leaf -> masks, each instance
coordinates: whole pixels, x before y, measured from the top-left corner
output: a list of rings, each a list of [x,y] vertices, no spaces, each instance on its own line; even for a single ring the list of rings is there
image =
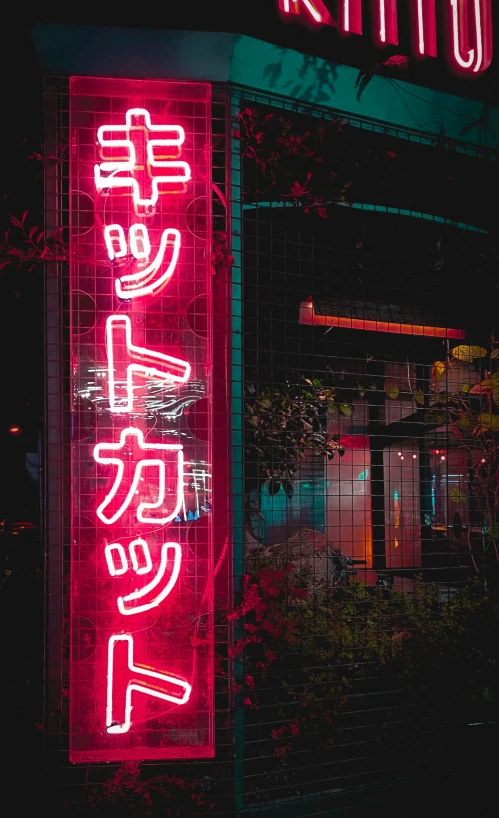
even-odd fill
[[[431,381],[438,382],[441,378],[445,371],[445,364],[441,361],[435,361],[432,368],[431,375]]]
[[[373,77],[373,73],[367,73],[361,70],[358,75],[354,86],[358,89],[356,97],[358,102],[360,102],[363,93],[372,79]]]
[[[499,538],[499,523],[494,523],[487,529],[486,533],[489,537],[494,538]]]
[[[352,417],[352,408],[347,404],[339,404],[339,409],[340,413],[348,417]]]
[[[29,239],[32,239],[33,237],[36,233],[38,229],[38,226],[34,226],[30,229],[29,234]]]
[[[427,410],[425,414],[425,423],[433,425],[442,425],[447,423],[447,414],[436,410]]]
[[[494,350],[493,350],[490,356],[491,359],[495,359],[499,358],[499,348]]]
[[[463,415],[459,418],[458,418],[454,425],[458,428],[457,429],[463,432],[468,432],[472,430],[473,424],[472,419],[465,415]]]
[[[384,386],[384,390],[387,396],[392,400],[396,400],[400,394],[400,390],[399,386],[397,382],[391,379],[386,379]]]
[[[449,497],[451,500],[453,502],[460,505],[466,504],[467,500],[466,494],[461,491],[459,487],[453,486],[449,491]]]
[[[488,429],[492,431],[499,431],[499,414],[487,413],[481,413],[478,417],[479,426],[483,429]]]
[[[24,225],[24,223],[29,211],[27,210],[25,211],[24,212],[21,220],[21,224]]]
[[[491,392],[493,387],[492,379],[485,379],[480,384],[476,384],[470,388],[469,393],[474,395],[481,394],[485,394]]]
[[[419,389],[414,391],[414,397],[417,403],[421,405],[424,405],[425,398],[422,390]]]
[[[461,392],[465,393],[465,394],[469,392],[471,388],[471,384],[467,383],[468,384],[463,384],[461,387]]]
[[[475,359],[485,357],[487,354],[487,350],[479,346],[474,346],[460,345],[451,350],[452,355],[459,360],[466,362],[471,362]]]

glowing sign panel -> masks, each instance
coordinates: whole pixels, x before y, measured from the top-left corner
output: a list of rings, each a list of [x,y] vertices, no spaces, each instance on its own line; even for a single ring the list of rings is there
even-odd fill
[[[81,78],[71,78],[71,128],[75,143],[71,163],[71,286],[73,301],[71,345],[73,382],[71,596],[70,758],[73,762],[204,757],[213,756],[213,676],[212,569],[211,419],[198,438],[187,421],[190,407],[198,398],[211,405],[211,289],[210,88],[205,84]],[[200,335],[192,318],[202,312],[207,331]],[[189,530],[201,524],[204,535],[192,537]]]

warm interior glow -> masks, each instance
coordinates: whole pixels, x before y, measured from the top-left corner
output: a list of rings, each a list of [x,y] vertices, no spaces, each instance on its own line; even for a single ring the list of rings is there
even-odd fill
[[[320,326],[334,327],[358,330],[372,331],[440,338],[465,339],[465,331],[459,329],[436,327],[361,319],[336,316],[322,316],[315,313],[312,300],[300,303],[299,323]]]

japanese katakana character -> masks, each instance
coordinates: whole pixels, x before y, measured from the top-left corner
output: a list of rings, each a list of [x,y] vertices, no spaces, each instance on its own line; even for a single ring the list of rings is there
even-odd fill
[[[172,228],[163,231],[158,251],[154,259],[143,268],[121,276],[115,281],[115,286],[117,297],[127,300],[140,297],[156,295],[168,284],[175,270],[178,261],[181,243],[181,235],[179,231]],[[117,223],[104,227],[104,236],[109,257],[111,261],[130,255],[142,264],[147,262],[151,253],[151,245],[147,226],[140,224],[133,224],[129,230],[129,253],[123,227]],[[169,262],[163,263],[168,248],[172,250]]]
[[[124,596],[119,596],[117,602],[120,613],[127,616],[145,612],[157,607],[168,597],[177,582],[181,565],[181,546],[173,541],[162,544],[159,564],[152,580],[142,587]],[[136,576],[144,576],[153,572],[153,562],[148,544],[140,537],[130,543],[129,547],[130,563],[122,543],[105,544],[105,555],[109,573],[113,576],[122,576],[128,573],[131,580],[135,580]]]
[[[162,353],[137,346],[132,344],[132,331],[130,317],[121,315],[108,316],[106,323],[106,343],[108,363],[108,376],[110,411],[114,413],[131,413],[134,408],[134,378],[138,376],[159,381],[167,385],[184,383],[189,379],[191,368],[188,362]]]
[[[119,443],[106,442],[95,445],[93,453],[94,458],[99,464],[116,466],[117,470],[113,485],[97,509],[97,516],[105,525],[113,525],[131,505],[136,506],[136,520],[146,524],[165,525],[176,517],[183,503],[183,448],[181,444],[145,443],[142,431],[132,426],[121,431]],[[156,475],[156,484],[154,490],[144,476],[152,472]],[[167,465],[171,466],[169,472],[170,494],[167,490]]]
[[[131,188],[136,211],[153,209],[159,197],[159,187],[167,188],[168,192],[178,192],[184,190],[187,183],[191,178],[191,169],[188,163],[178,159],[185,137],[184,129],[178,125],[152,125],[150,114],[145,108],[132,108],[125,113],[125,125],[105,125],[98,128],[97,138],[102,150],[104,160],[94,166],[95,185],[98,191]],[[126,155],[116,157],[117,149],[124,149]],[[140,155],[144,139],[145,145],[144,157]]]
[[[328,10],[322,0],[279,0],[279,9],[286,14],[300,14],[302,4],[305,11],[312,21],[319,24],[334,25],[333,20]]]
[[[149,667],[134,664],[134,636],[129,633],[110,636],[108,644],[106,727],[108,733],[114,734],[127,733],[131,726],[132,702],[132,694],[139,693],[178,705],[183,705],[189,700],[191,693],[191,685],[173,674],[155,671]]]

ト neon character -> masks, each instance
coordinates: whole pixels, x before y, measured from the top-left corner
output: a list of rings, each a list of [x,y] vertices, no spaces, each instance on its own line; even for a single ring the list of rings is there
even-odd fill
[[[136,519],[144,524],[166,525],[176,517],[183,503],[183,448],[180,444],[146,443],[142,431],[131,426],[121,431],[119,442],[104,442],[94,446],[93,455],[96,462],[105,465],[112,465],[117,467],[116,475],[112,486],[97,509],[97,515],[104,524],[109,525],[116,523],[130,506],[136,506]],[[157,478],[153,490],[145,477],[153,470]],[[170,465],[170,481],[171,491],[167,492],[167,464]],[[140,452],[140,461],[136,456],[137,447]],[[151,500],[150,494],[157,496]]]
[[[98,128],[97,137],[103,160],[94,166],[94,177],[96,189],[100,191],[112,191],[116,189],[131,189],[136,212],[143,210],[149,211],[155,207],[159,197],[160,187],[167,192],[182,192],[191,178],[191,169],[188,163],[178,159],[186,134],[180,125],[153,125],[148,110],[141,108],[128,109],[125,115],[125,125],[105,125]],[[137,156],[137,149],[145,139],[145,157]],[[124,155],[116,157],[117,150],[122,150]]]
[[[128,316],[113,315],[108,317],[106,323],[106,338],[110,411],[114,413],[131,413],[134,407],[134,379],[138,376],[162,382],[166,385],[183,384],[189,379],[191,368],[188,362],[168,355],[137,346],[132,343],[132,333],[131,322]]]
[[[190,699],[192,685],[172,674],[157,671],[134,663],[134,640],[132,634],[111,635],[108,645],[106,724],[107,733],[119,734],[128,732],[132,724],[132,694],[139,693],[178,705],[183,705]]]

